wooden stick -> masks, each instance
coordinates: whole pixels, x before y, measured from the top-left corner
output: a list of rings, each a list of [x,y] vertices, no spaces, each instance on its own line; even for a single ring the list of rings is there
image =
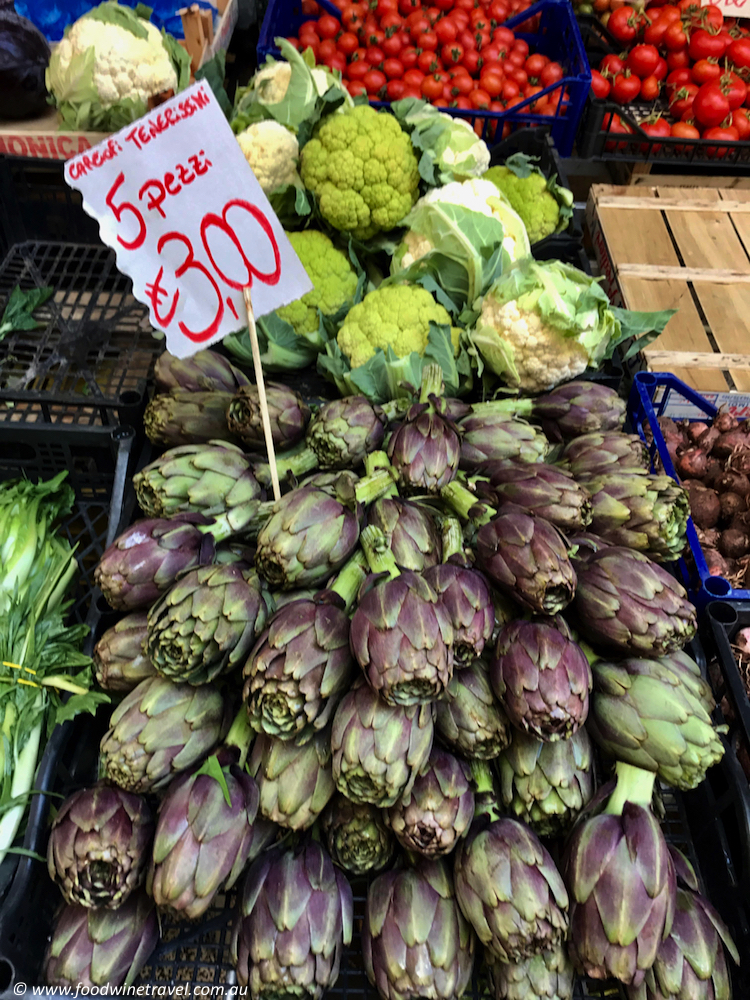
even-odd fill
[[[740,369],[750,369],[750,355],[700,352],[684,352],[661,350],[653,350],[645,348],[643,353],[653,371],[659,371],[664,370],[669,371],[676,367],[683,368],[713,368],[724,370],[733,368]]]
[[[248,326],[252,349],[254,367],[259,397],[259,402],[266,445],[274,498],[277,502],[281,497],[270,418],[265,389],[265,385],[252,303],[250,287],[246,285],[243,290],[244,300],[247,314]]]

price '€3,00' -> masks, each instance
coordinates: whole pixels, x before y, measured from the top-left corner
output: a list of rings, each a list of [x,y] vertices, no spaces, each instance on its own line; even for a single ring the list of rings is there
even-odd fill
[[[118,267],[132,279],[134,296],[148,305],[152,324],[166,333],[168,350],[183,358],[246,325],[243,288],[250,287],[256,317],[295,300],[311,289],[310,281],[252,172],[208,85],[199,82],[94,148],[66,162],[66,182],[81,192],[86,211],[98,221],[102,240],[116,251]]]

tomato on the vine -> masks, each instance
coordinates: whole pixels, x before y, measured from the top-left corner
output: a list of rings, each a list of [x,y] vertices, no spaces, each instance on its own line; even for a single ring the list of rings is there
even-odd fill
[[[600,99],[604,99],[609,96],[611,89],[611,82],[597,70],[591,70],[591,89],[595,98]]]
[[[732,126],[737,129],[741,141],[746,141],[750,136],[750,115],[746,109],[741,108],[733,111],[731,119]]]
[[[655,101],[659,94],[661,89],[661,83],[653,74],[642,79],[640,89],[639,97],[646,101]]]
[[[463,57],[464,51],[463,46],[456,42],[452,42],[444,45],[441,50],[441,57],[443,62],[446,67],[458,65]]]
[[[629,74],[628,70],[614,77],[612,84],[612,97],[617,103],[624,104],[632,102],[639,95],[641,87],[641,81],[637,76]]]
[[[637,36],[636,13],[635,8],[625,5],[613,11],[607,24],[608,29],[618,42],[627,44],[633,41]]]
[[[689,67],[691,63],[690,57],[686,48],[676,51],[672,51],[667,53],[667,65],[670,70]]]
[[[614,77],[624,69],[624,61],[614,54],[611,54],[604,57],[600,64],[599,71],[604,75],[608,77]]]
[[[669,107],[672,114],[675,118],[681,118],[686,111],[692,109],[694,99],[699,89],[698,85],[693,83],[688,83],[673,92],[669,102]]]
[[[727,47],[725,39],[718,33],[708,31],[702,28],[698,28],[691,33],[688,49],[690,57],[696,61],[709,58],[718,59],[723,57]]]
[[[742,37],[734,40],[727,49],[727,56],[737,69],[750,69],[750,38],[746,37]]]
[[[720,85],[729,102],[730,110],[733,111],[741,107],[747,96],[748,90],[747,86],[743,80],[735,73],[730,71],[723,74],[720,79]]]
[[[718,83],[708,83],[702,85],[695,96],[692,109],[695,119],[699,124],[709,127],[719,126],[730,113],[730,105],[727,97]]]
[[[633,74],[643,79],[652,75],[659,61],[660,56],[658,50],[654,45],[644,44],[638,44],[633,47],[628,54],[625,63],[626,67]]]

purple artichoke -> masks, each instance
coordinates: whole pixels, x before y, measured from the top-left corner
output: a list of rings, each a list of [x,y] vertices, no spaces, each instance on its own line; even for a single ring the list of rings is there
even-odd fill
[[[573,609],[578,631],[591,642],[623,653],[658,658],[684,646],[694,637],[697,628],[696,609],[686,599],[686,592],[672,575],[641,553],[621,547],[607,546],[581,560],[576,560],[578,583]]]
[[[338,705],[333,721],[331,744],[333,756],[333,776],[337,789],[352,801],[368,803],[385,808],[390,807],[411,790],[418,774],[427,761],[432,747],[434,707],[431,703],[405,707],[387,705],[360,677]]]
[[[104,690],[122,692],[130,691],[141,681],[157,673],[144,651],[144,645],[147,635],[147,626],[148,616],[146,611],[132,613],[122,618],[116,625],[105,631],[94,648],[92,656],[94,670],[97,682]]]
[[[477,471],[487,462],[511,458],[531,463],[543,462],[549,450],[549,443],[542,432],[524,420],[491,409],[483,410],[483,403],[472,407],[472,413],[460,421],[458,427],[461,434],[461,468],[471,472]]]
[[[380,448],[384,440],[386,418],[381,408],[370,403],[364,395],[358,395],[325,402],[311,420],[306,433],[307,443],[317,458],[317,462],[322,469],[343,469],[356,468],[364,463],[366,455]]]
[[[494,1000],[572,1000],[574,991],[575,977],[573,966],[568,955],[566,946],[561,943],[551,950],[542,952],[520,961],[510,963],[488,962],[488,970]]]
[[[427,765],[418,776],[411,790],[388,810],[388,822],[400,844],[406,849],[431,857],[448,854],[454,849],[459,839],[465,835],[474,816],[474,797],[469,769],[467,765],[443,749],[433,746]]]
[[[473,926],[479,939],[493,958],[502,962],[518,961],[543,951],[550,950],[566,937],[568,926],[568,895],[560,875],[550,855],[533,832],[523,824],[503,817],[488,824],[481,821],[475,824],[467,838],[459,843],[455,857],[454,876],[457,899],[464,914]]]
[[[250,379],[240,370],[222,355],[206,348],[187,358],[178,358],[165,350],[157,359],[154,370],[154,379],[158,388],[163,391],[179,388],[192,392],[205,391],[216,391],[234,394],[241,387],[250,385]]]
[[[336,869],[327,853],[314,841],[308,840],[292,850],[278,849],[264,854],[253,864],[244,883],[234,928],[232,945],[239,985],[249,988],[251,996],[257,1000],[274,1000],[283,995],[320,1000],[327,989],[334,986],[338,978],[343,947],[351,942],[353,909],[351,888],[345,877]]]
[[[488,760],[497,757],[509,743],[511,738],[509,722],[493,693],[484,661],[477,659],[469,666],[455,673],[447,690],[445,697],[436,703],[436,734],[440,740],[458,753],[470,759]]]
[[[488,477],[498,503],[512,503],[547,520],[563,531],[575,531],[583,528],[590,523],[592,514],[590,496],[587,490],[573,479],[572,475],[564,470],[541,463],[533,464],[514,459],[486,463],[481,473]]]
[[[461,556],[451,556],[451,561],[430,568],[424,574],[424,579],[438,596],[443,608],[447,611],[453,630],[454,669],[460,669],[467,666],[482,654],[486,643],[491,639],[495,624],[495,614],[490,588],[482,573],[468,565]]]
[[[100,783],[92,787],[76,792],[64,801],[54,820],[48,843],[47,860],[50,877],[57,882],[67,903],[92,908],[118,908],[143,880],[155,825],[146,802],[139,796]]]
[[[441,562],[442,555],[440,536],[434,521],[426,509],[408,501],[395,497],[380,497],[368,508],[367,515],[368,524],[378,528],[382,531],[393,554],[397,566],[401,569],[421,572]]]
[[[494,658],[490,661],[489,676],[493,689],[513,725],[545,741],[569,739],[587,719],[589,708],[589,695],[592,685],[592,672],[585,653],[573,640],[569,629],[561,617],[551,621],[515,621],[505,626],[499,634]]]
[[[505,504],[497,516],[480,528],[477,537],[477,558],[479,566],[504,593],[538,613],[553,615],[563,610],[573,598],[576,588],[576,573],[570,560],[568,544],[557,528],[547,521],[512,504]]]
[[[321,825],[329,851],[335,863],[354,876],[383,869],[392,857],[395,849],[395,839],[383,817],[385,812],[368,803],[354,803],[338,792],[332,798],[322,816]]]
[[[636,471],[640,472],[647,471],[649,466],[648,448],[637,434],[626,434],[621,432],[611,431],[586,434],[575,438],[566,445],[558,464],[569,471],[578,480],[611,472]]]
[[[199,530],[198,525],[205,524],[205,519],[199,514],[182,514],[172,519],[145,519],[137,521],[123,532],[104,553],[95,569],[94,580],[111,606],[117,610],[130,611],[148,607],[169,589],[179,574],[212,561],[215,550],[214,538]]]
[[[414,865],[390,871],[378,877],[369,887],[362,936],[363,955],[367,975],[383,1000],[453,1000],[462,996],[470,984],[474,958],[475,936],[457,905],[450,872],[442,861],[421,859]]]
[[[302,830],[311,827],[336,791],[331,769],[331,743],[329,730],[321,730],[302,744],[287,740],[281,741],[265,734],[257,735],[247,765],[248,772],[255,778],[260,794],[260,815],[287,829]]]
[[[56,921],[44,960],[44,981],[48,986],[66,988],[101,986],[116,987],[122,985],[131,986],[159,942],[159,926],[155,905],[145,892],[140,890],[131,894],[125,903],[116,910],[94,909],[69,905],[62,910]]]
[[[564,384],[533,400],[532,409],[533,417],[541,422],[546,435],[551,441],[570,440],[590,433],[620,431],[623,426],[627,407],[616,391],[599,383],[575,380]]]
[[[168,392],[156,395],[148,404],[144,412],[143,423],[146,435],[153,444],[172,447],[203,443],[218,440],[232,440],[232,435],[228,426],[226,414],[228,407],[234,398],[232,394],[215,390],[196,392],[180,388],[174,388]]]
[[[298,394],[284,385],[273,382],[266,382],[265,388],[274,445],[277,449],[289,448],[303,438],[310,418],[310,408]],[[226,414],[229,431],[238,437],[251,449],[265,450],[265,444],[258,390],[256,384],[239,388],[228,404]]]

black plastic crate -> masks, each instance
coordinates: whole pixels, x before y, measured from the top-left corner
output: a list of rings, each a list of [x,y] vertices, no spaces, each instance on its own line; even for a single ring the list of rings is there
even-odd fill
[[[98,224],[83,210],[81,194],[68,187],[64,179],[64,161],[0,155],[0,254],[4,255],[15,244],[33,240],[56,241],[72,241],[95,244],[100,244]]]
[[[26,288],[52,286],[56,292],[34,315],[45,325],[36,330],[8,333],[0,344],[0,426],[18,422],[54,422],[83,426],[130,424],[137,427],[146,402],[148,381],[156,358],[164,344],[152,334],[147,308],[133,297],[131,280],[117,270],[115,253],[103,246],[32,242],[14,246],[0,267],[0,310],[14,287]]]
[[[747,691],[750,687],[750,676],[742,676],[733,644],[736,635],[743,628],[750,626],[750,603],[743,601],[713,601],[707,607],[703,625],[704,641],[715,659],[715,669],[711,677],[717,701],[722,702],[725,698],[724,713],[730,724],[729,740],[735,751],[747,755],[747,770],[750,772],[750,698]],[[746,786],[750,777],[749,773],[745,781]]]

